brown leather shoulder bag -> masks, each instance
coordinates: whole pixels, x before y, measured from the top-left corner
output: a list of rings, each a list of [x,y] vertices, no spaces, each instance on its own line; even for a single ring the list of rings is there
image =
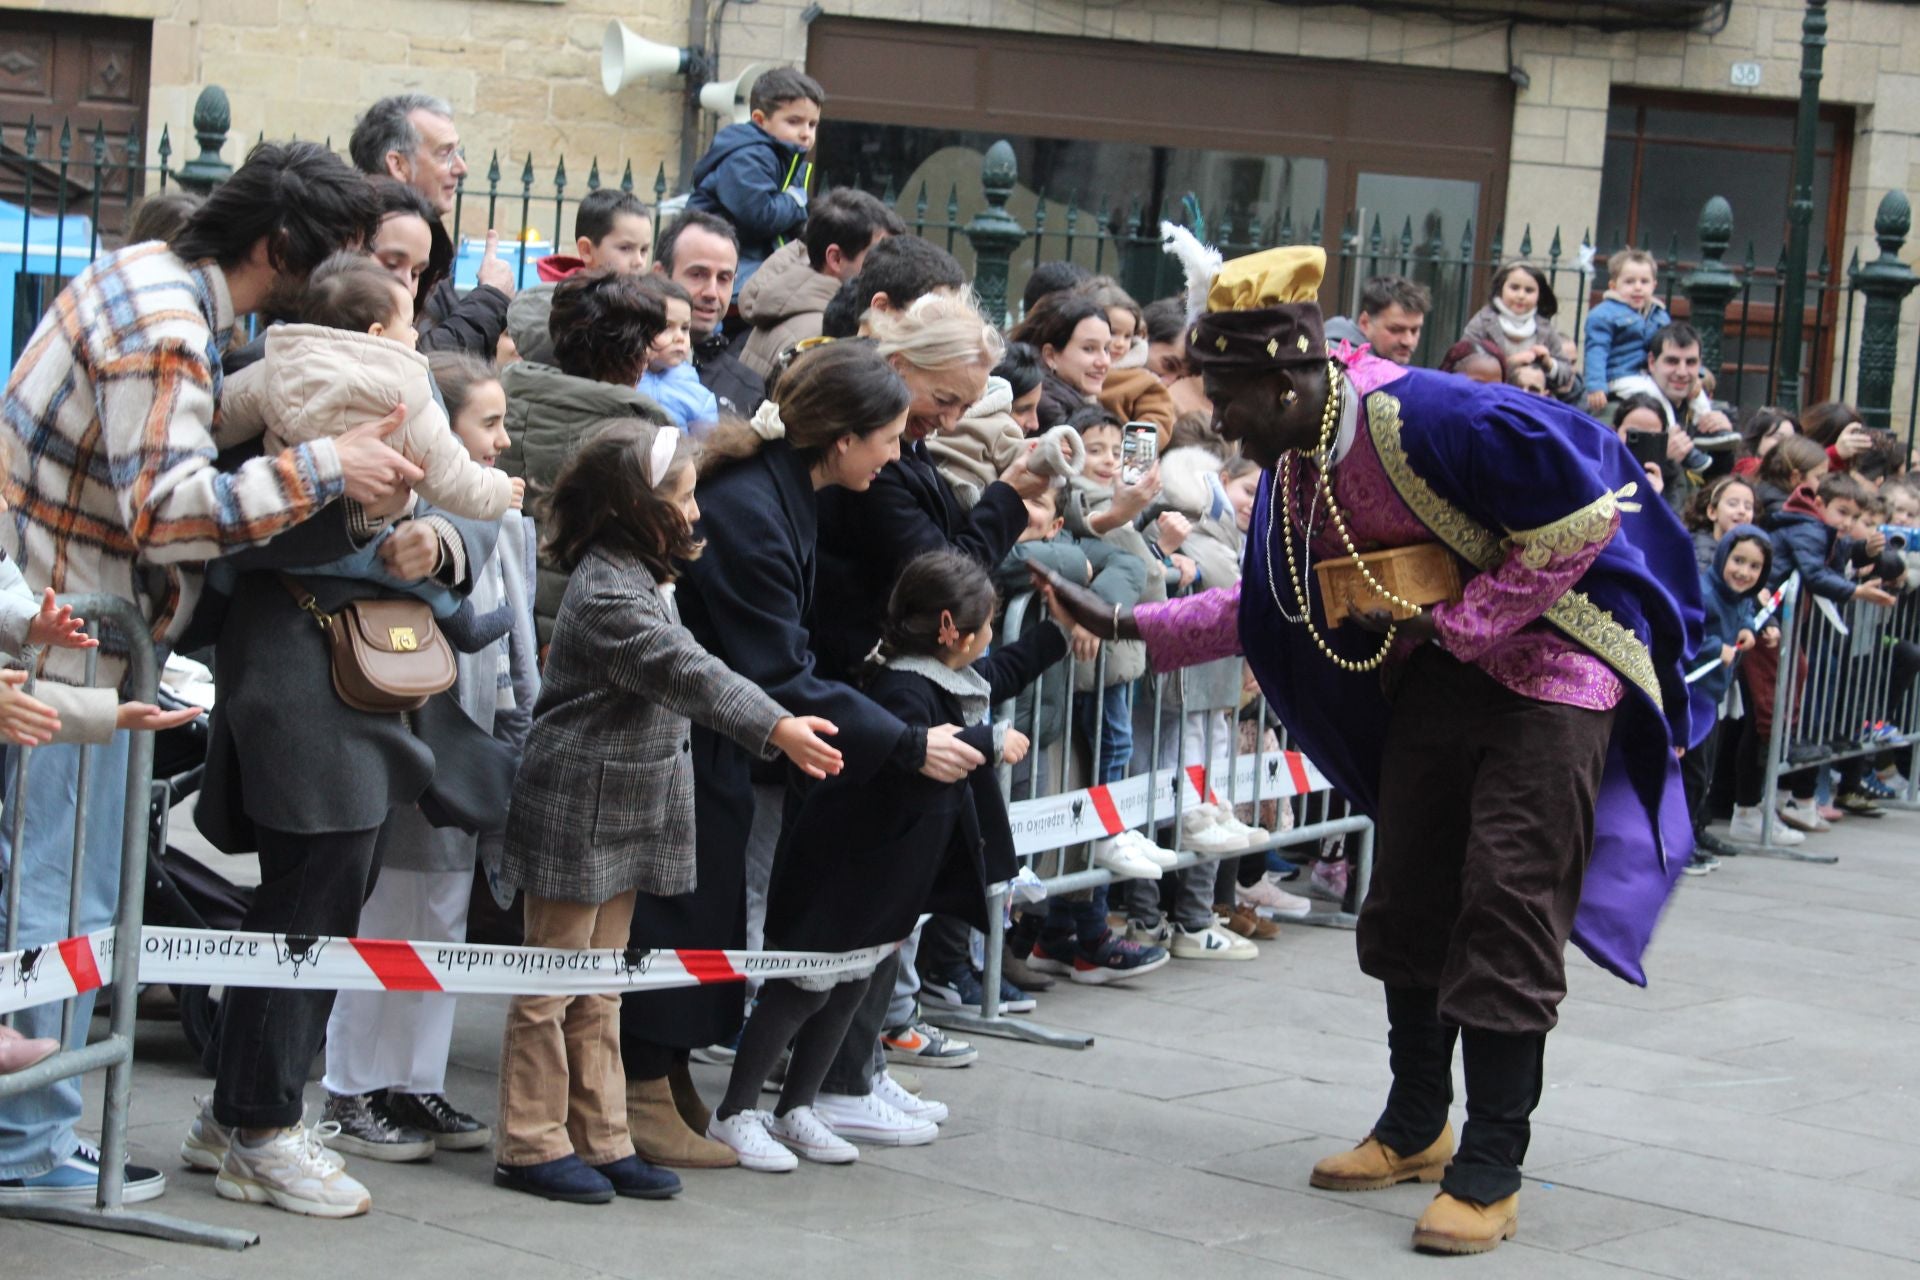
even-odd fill
[[[452,687],[457,673],[452,647],[438,628],[428,605],[415,599],[365,599],[346,602],[331,612],[321,609],[312,593],[287,574],[278,576],[300,609],[312,616],[328,638],[332,681],[337,694],[348,707],[369,713],[392,713],[418,710],[430,696]]]

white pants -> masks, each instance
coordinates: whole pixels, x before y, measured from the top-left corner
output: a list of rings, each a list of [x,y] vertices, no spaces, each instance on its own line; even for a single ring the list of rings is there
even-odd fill
[[[322,1084],[331,1094],[352,1095],[391,1089],[412,1093],[443,1093],[455,1017],[456,996],[434,992],[340,992],[326,1028],[326,1069]],[[464,942],[472,871],[410,871],[382,868],[374,891],[362,909],[359,936],[371,938]]]

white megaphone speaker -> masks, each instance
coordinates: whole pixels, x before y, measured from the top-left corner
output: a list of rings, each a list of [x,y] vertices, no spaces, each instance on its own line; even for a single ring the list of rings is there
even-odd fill
[[[651,77],[684,74],[693,66],[692,50],[661,44],[638,36],[622,23],[616,20],[609,23],[603,39],[601,69],[603,90],[611,97],[630,84]]]
[[[762,64],[751,63],[730,81],[716,81],[702,86],[698,96],[702,109],[731,123],[746,123],[751,117],[749,98],[752,86],[762,70]]]

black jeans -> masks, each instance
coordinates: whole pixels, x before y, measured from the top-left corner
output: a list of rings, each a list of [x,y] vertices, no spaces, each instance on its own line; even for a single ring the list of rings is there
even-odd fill
[[[871,1093],[873,1079],[884,1066],[884,1054],[879,1038],[892,996],[899,963],[899,954],[895,951],[877,966],[865,995],[853,1016],[829,1070],[819,1086],[819,1092],[838,1095],[861,1096]]]
[[[321,1046],[335,994],[331,989],[230,988],[222,1004],[220,1045],[214,1097],[214,1115],[221,1124],[253,1129],[284,1128],[300,1123],[304,1107],[303,1096],[314,1059]],[[243,931],[272,934],[277,963],[296,974],[312,957],[313,937],[350,937],[357,931],[361,909],[377,878],[377,829],[302,835],[260,828],[258,836],[262,882],[240,927]]]

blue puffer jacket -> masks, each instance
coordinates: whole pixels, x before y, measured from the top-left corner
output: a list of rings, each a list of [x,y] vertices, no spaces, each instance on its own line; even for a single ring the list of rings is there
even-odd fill
[[[780,141],[756,124],[744,123],[724,127],[696,166],[687,208],[719,215],[735,225],[739,240],[739,267],[734,283],[736,293],[784,238],[799,234],[809,213],[804,184],[803,151],[798,146]]]
[[[1711,565],[1701,570],[1701,592],[1705,611],[1702,644],[1689,661],[1689,670],[1721,654],[1724,645],[1733,645],[1742,629],[1752,629],[1757,612],[1757,597],[1767,588],[1774,559],[1771,540],[1765,531],[1753,524],[1735,526],[1716,544]],[[1744,539],[1756,540],[1763,554],[1763,568],[1754,589],[1739,595],[1725,582],[1724,569],[1734,545]],[[1724,698],[1733,678],[1733,668],[1720,664],[1695,684],[1695,689],[1717,703]]]
[[[1585,324],[1584,385],[1588,392],[1605,391],[1612,380],[1626,375],[1644,372],[1649,339],[1672,321],[1665,307],[1655,300],[1644,316],[1610,294],[1591,310]]]
[[[1776,587],[1797,570],[1806,589],[1841,604],[1851,599],[1858,584],[1844,574],[1844,566],[1861,559],[1862,543],[1843,536],[1825,523],[1823,506],[1811,486],[1803,485],[1792,493],[1779,511],[1768,519],[1774,551],[1770,585]]]

